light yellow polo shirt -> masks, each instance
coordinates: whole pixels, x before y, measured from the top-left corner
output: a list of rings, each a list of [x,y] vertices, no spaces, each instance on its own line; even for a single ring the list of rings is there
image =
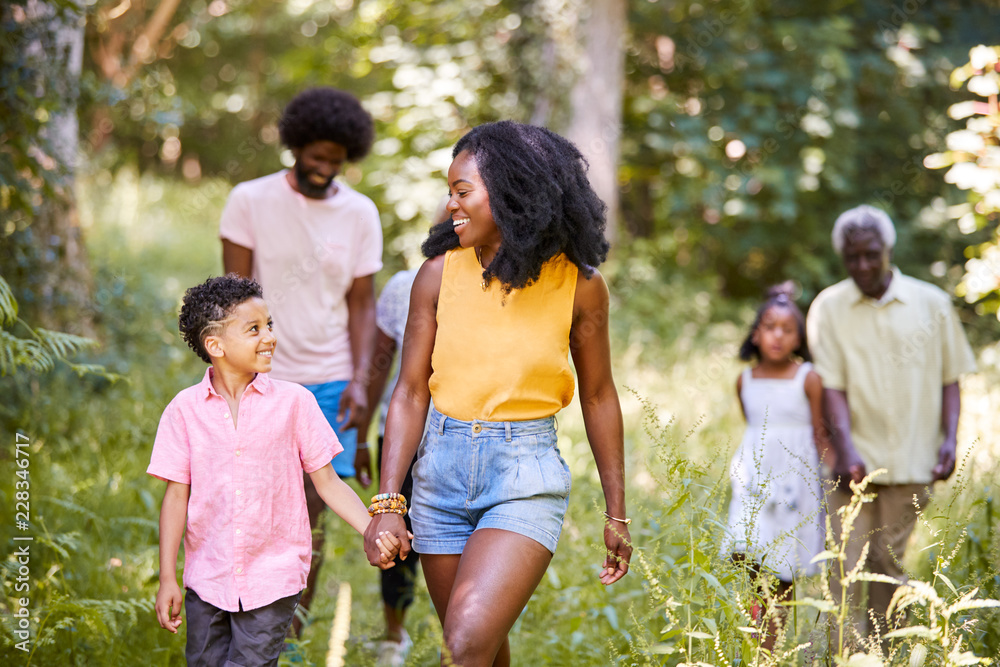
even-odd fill
[[[818,294],[808,312],[807,335],[816,370],[822,377],[824,388],[846,391],[850,411],[853,441],[869,472],[882,467],[889,472],[876,480],[883,484],[930,483],[942,438],[942,387],[957,381],[962,374],[976,371],[974,356],[947,293],[933,285],[904,275],[896,268],[886,293],[877,301],[863,295],[850,277]]]

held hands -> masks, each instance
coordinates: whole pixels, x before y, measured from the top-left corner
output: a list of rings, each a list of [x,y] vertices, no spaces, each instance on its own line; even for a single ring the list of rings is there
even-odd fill
[[[628,526],[622,523],[606,519],[604,530],[604,539],[607,551],[607,555],[604,561],[599,578],[602,584],[609,585],[619,580],[628,572],[632,549]]]
[[[390,513],[376,515],[369,524],[364,536],[364,545],[370,564],[381,569],[388,569],[395,565],[394,559],[398,554],[401,560],[406,560],[411,549],[410,544],[413,535],[407,531],[403,518],[397,514]]]
[[[183,621],[180,614],[183,603],[183,595],[175,580],[160,583],[154,606],[160,626],[175,635]]]
[[[941,446],[938,453],[938,462],[932,470],[932,481],[947,480],[953,473],[956,466],[956,455],[957,445],[955,440],[949,438],[944,441]]]
[[[384,531],[380,531],[374,542],[379,552],[379,562],[375,565],[381,569],[385,570],[395,566],[395,557],[399,553],[402,542],[396,536],[391,533]],[[412,534],[408,536],[412,539]]]

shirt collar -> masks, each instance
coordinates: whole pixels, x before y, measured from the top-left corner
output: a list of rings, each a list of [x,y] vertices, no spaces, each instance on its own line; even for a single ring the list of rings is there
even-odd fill
[[[247,387],[252,388],[262,395],[266,394],[270,386],[271,382],[268,373],[257,373],[254,379]],[[214,373],[214,367],[210,366],[206,369],[205,375],[199,384],[203,387],[207,396],[220,396],[215,390],[211,380]]]
[[[883,307],[894,301],[898,301],[901,303],[906,303],[906,297],[902,279],[903,273],[896,267],[892,267],[892,278],[886,292],[878,299],[874,299],[862,293],[852,279],[849,279],[854,295],[853,303],[865,303],[877,307]]]

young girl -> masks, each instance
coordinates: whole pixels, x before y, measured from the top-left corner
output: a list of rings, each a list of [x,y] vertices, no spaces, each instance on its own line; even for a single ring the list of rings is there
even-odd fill
[[[810,560],[824,548],[824,532],[820,524],[821,493],[818,464],[827,446],[822,415],[822,385],[820,376],[813,370],[806,342],[804,317],[783,286],[771,289],[740,349],[740,358],[757,364],[744,370],[737,380],[737,391],[748,427],[731,464],[732,499],[728,518],[734,559],[751,561],[755,576],[764,568],[778,577],[777,600],[790,599],[793,578],[817,572],[818,566]],[[770,651],[775,639],[778,619],[774,617],[762,643]]]

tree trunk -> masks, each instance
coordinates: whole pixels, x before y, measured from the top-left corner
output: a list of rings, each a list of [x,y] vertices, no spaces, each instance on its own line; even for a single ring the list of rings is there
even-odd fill
[[[58,99],[40,133],[28,148],[41,172],[34,176],[49,187],[34,209],[28,228],[4,238],[5,261],[4,274],[10,277],[22,307],[33,324],[75,333],[92,334],[93,316],[91,305],[92,279],[81,235],[74,192],[74,177],[79,161],[77,106],[82,62],[84,23],[82,14],[58,10],[50,4],[39,0],[28,0],[23,6],[23,25],[40,27],[31,38],[18,42],[25,50],[23,60],[33,72],[28,88],[39,98]],[[16,257],[18,261],[7,264],[8,259]]]
[[[567,135],[578,147],[590,163],[590,179],[597,193],[608,205],[608,219],[607,236],[612,243],[618,238],[619,198],[617,173],[622,129],[622,103],[624,91],[624,47],[627,13],[627,0],[591,0],[584,30],[583,51],[578,80],[571,94],[572,116]]]

